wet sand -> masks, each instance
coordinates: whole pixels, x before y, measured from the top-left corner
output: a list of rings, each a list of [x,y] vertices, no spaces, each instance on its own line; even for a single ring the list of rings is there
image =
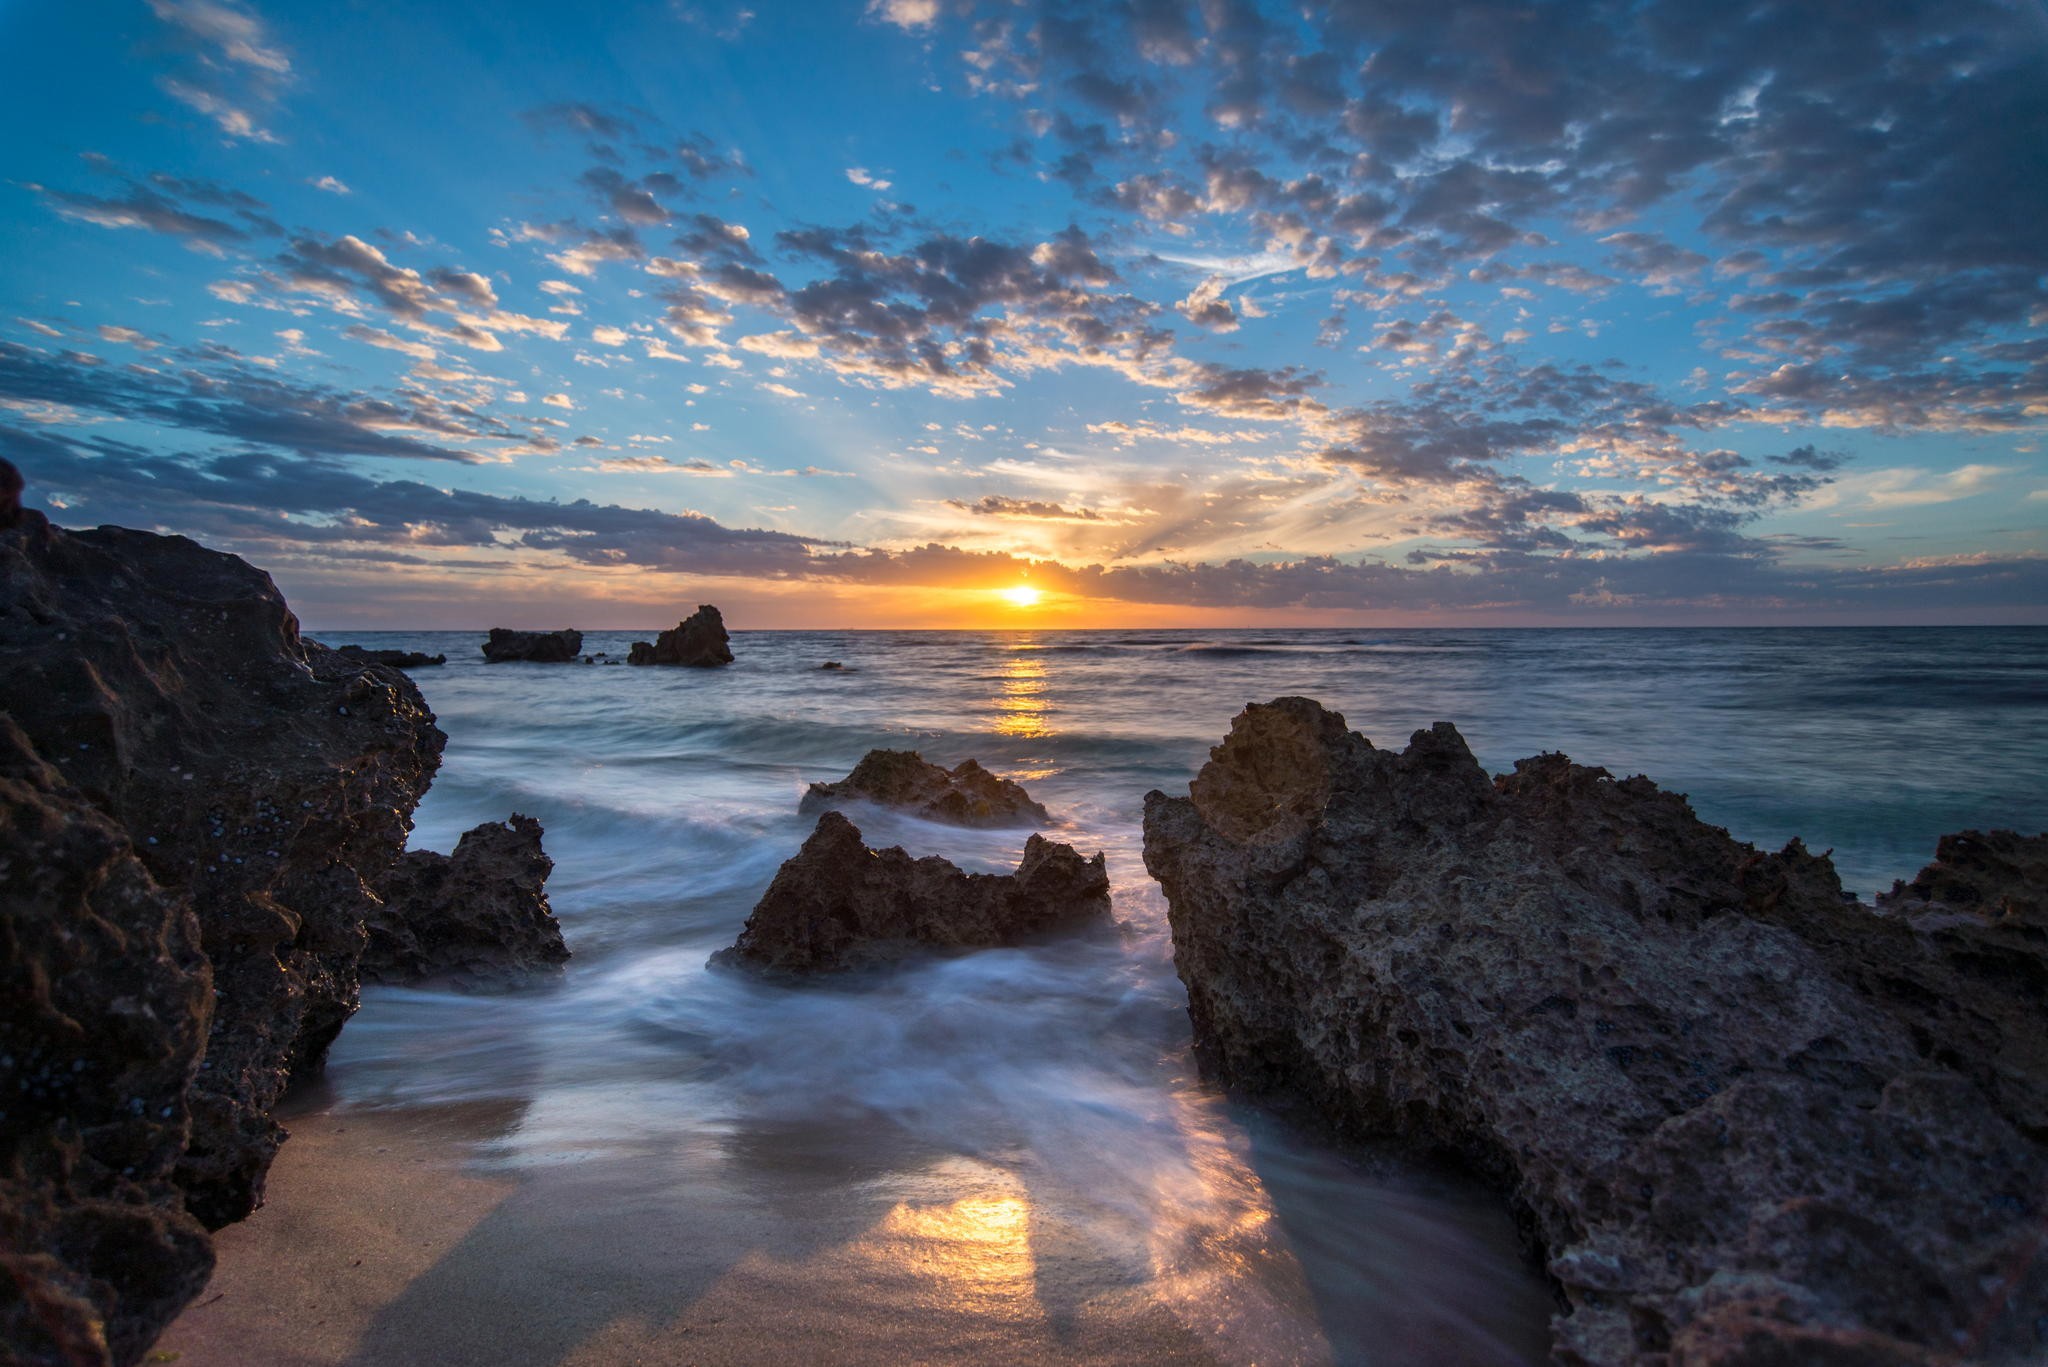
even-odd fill
[[[1428,1304],[1337,1305],[1292,1251],[1271,1209],[1206,1229],[1178,1256],[1152,1257],[1142,1267],[1106,1248],[1088,1220],[994,1166],[942,1153],[875,1167],[860,1146],[807,1130],[748,1136],[737,1176],[729,1143],[584,1157],[569,1154],[503,1171],[468,1161],[507,1118],[473,1107],[400,1112],[301,1110],[271,1175],[267,1206],[217,1236],[219,1265],[208,1291],[163,1335],[151,1360],[189,1367],[452,1364],[528,1365],[845,1363],[1271,1364],[1379,1360],[1409,1363],[1531,1360],[1542,1351],[1537,1320],[1506,1305],[1509,1339],[1480,1359],[1468,1332],[1441,1336]],[[1370,1264],[1374,1237],[1362,1229],[1359,1259]],[[1412,1277],[1413,1266],[1388,1266],[1389,1278]],[[1417,1217],[1442,1222],[1434,1204]]]

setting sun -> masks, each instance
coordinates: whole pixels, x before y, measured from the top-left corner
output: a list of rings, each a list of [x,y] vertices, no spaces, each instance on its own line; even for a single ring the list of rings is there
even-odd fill
[[[1044,596],[1041,590],[1027,585],[1020,585],[999,591],[1001,595],[1010,605],[1021,608],[1026,608],[1038,605]]]

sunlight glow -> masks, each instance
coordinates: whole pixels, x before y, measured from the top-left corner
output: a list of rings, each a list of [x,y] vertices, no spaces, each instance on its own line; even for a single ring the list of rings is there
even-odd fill
[[[999,591],[1002,597],[1013,607],[1028,608],[1039,604],[1044,596],[1042,591],[1029,585],[1019,585]]]

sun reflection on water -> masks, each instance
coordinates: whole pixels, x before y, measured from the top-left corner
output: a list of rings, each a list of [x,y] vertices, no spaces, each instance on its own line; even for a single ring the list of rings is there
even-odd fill
[[[1019,652],[1001,664],[1000,693],[989,701],[997,713],[992,721],[993,728],[1000,735],[1031,739],[1050,737],[1056,733],[1050,721],[1053,707],[1049,694],[1050,678],[1044,662],[1030,653]]]

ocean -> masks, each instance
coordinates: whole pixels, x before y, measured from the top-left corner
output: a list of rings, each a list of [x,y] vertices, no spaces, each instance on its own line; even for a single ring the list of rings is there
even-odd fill
[[[1377,745],[1400,748],[1413,730],[1450,719],[1491,772],[1546,749],[1686,793],[1700,816],[1768,849],[1796,836],[1833,855],[1847,888],[1866,896],[1923,865],[1945,831],[2048,826],[2048,629],[1936,629],[940,632],[738,632],[725,670],[483,664],[479,633],[319,633],[323,641],[446,652],[449,664],[414,674],[450,740],[412,843],[445,851],[468,827],[518,811],[540,818],[556,868],[548,889],[575,959],[557,982],[495,995],[373,987],[336,1045],[314,1104],[321,1115],[458,1112],[474,1117],[464,1161],[520,1189],[374,1322],[363,1361],[423,1352],[488,1267],[497,1361],[567,1362],[625,1315],[674,1320],[727,1279],[772,1267],[826,1298],[845,1288],[879,1323],[942,1322],[964,1360],[1514,1363],[1543,1360],[1550,1297],[1494,1201],[1454,1178],[1331,1147],[1286,1119],[1228,1102],[1196,1078],[1162,897],[1143,869],[1139,818],[1147,789],[1181,791],[1246,702],[1302,693],[1335,708]],[[969,757],[1022,782],[1060,821],[1051,836],[1109,857],[1115,928],[1035,945],[910,964],[877,977],[796,987],[706,967],[810,828],[795,810],[806,783],[841,778],[870,747],[913,748],[947,766]],[[887,813],[854,813],[868,840],[996,872],[1015,866],[1026,831],[962,831]],[[618,659],[645,633],[587,633],[584,650]],[[571,1287],[590,1301],[585,1315],[537,1308]]]

